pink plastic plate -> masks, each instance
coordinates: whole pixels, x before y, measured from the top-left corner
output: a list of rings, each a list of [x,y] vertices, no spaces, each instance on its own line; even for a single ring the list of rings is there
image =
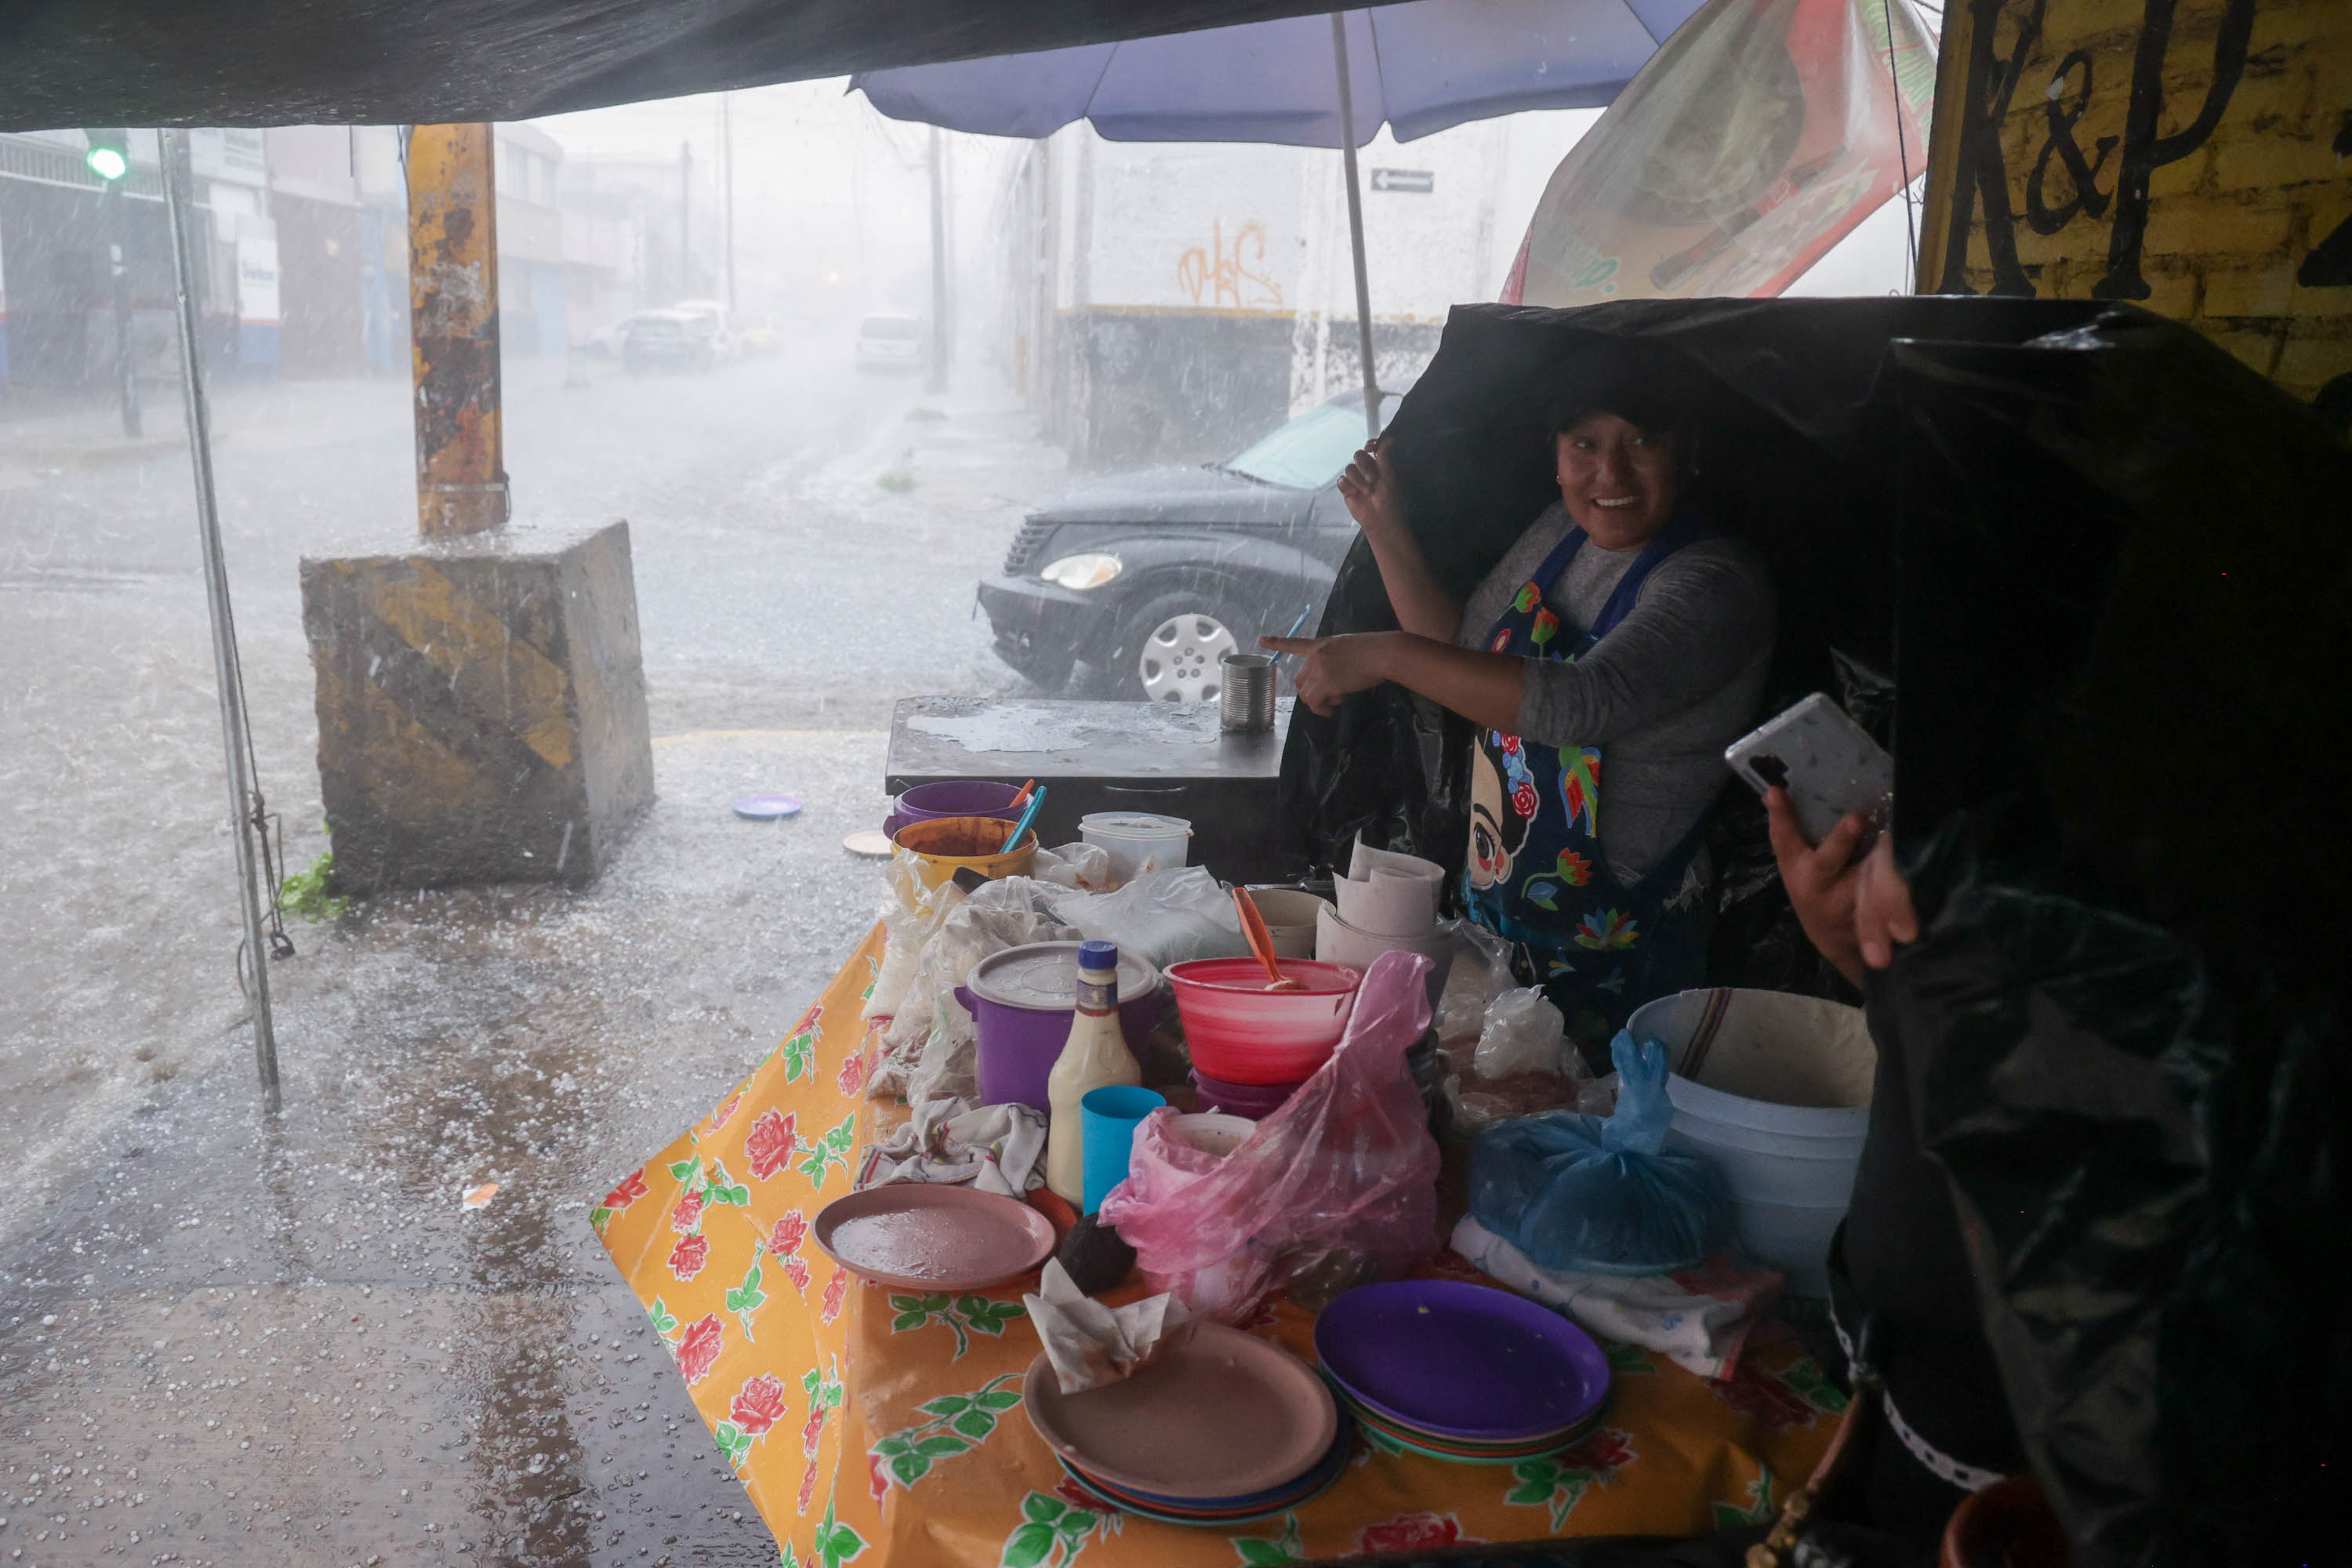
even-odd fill
[[[816,1215],[812,1233],[819,1247],[843,1268],[874,1283],[921,1290],[973,1290],[1003,1283],[1036,1269],[1054,1250],[1056,1237],[1051,1220],[1024,1203],[966,1187],[898,1182],[848,1194],[824,1206]]]

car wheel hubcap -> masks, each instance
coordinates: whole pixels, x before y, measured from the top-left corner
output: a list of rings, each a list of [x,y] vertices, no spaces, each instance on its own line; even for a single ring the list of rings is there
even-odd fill
[[[1146,637],[1138,658],[1138,675],[1145,697],[1150,700],[1184,703],[1215,700],[1222,686],[1218,658],[1238,647],[1233,633],[1213,616],[1187,612],[1165,620]]]

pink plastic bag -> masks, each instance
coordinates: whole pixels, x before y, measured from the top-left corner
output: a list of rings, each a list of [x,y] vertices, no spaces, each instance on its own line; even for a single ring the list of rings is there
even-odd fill
[[[1394,950],[1375,961],[1363,980],[1344,1037],[1329,1059],[1238,1149],[1222,1158],[1197,1151],[1171,1131],[1172,1109],[1155,1110],[1136,1131],[1129,1178],[1105,1196],[1099,1213],[1139,1254],[1139,1262],[1154,1290],[1173,1290],[1196,1315],[1237,1322],[1268,1296],[1310,1272],[1334,1268],[1390,1278],[1437,1251],[1435,1184],[1441,1156],[1426,1125],[1426,1110],[1402,1058],[1431,1025],[1426,957]]]

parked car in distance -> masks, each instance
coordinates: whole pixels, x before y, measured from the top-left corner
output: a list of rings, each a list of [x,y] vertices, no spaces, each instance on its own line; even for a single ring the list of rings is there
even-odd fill
[[[661,369],[712,370],[720,357],[715,339],[715,325],[708,316],[675,310],[641,310],[623,323],[622,357],[624,368],[634,374]]]
[[[621,321],[590,333],[575,345],[575,350],[593,359],[602,360],[616,357],[621,352],[627,326],[627,318]]]
[[[676,301],[669,309],[706,320],[710,324],[710,339],[716,359],[722,362],[734,358],[736,349],[728,307],[717,300],[695,299]]]
[[[911,316],[884,313],[868,315],[862,321],[856,339],[856,358],[860,369],[918,369],[926,363],[928,328],[919,319]]]
[[[999,658],[1042,688],[1059,689],[1081,661],[1094,673],[1083,689],[1099,696],[1183,703],[1215,700],[1220,689],[1218,656],[1253,648],[1261,633],[1312,632],[1357,527],[1337,492],[1336,480],[1366,436],[1363,396],[1353,391],[1310,408],[1229,458],[1196,467],[1167,467],[1108,476],[1074,487],[1028,515],[1013,538],[1002,571],[981,580],[978,599],[990,618]],[[1405,388],[1383,394],[1380,420],[1384,428]]]
[[[733,334],[740,352],[751,354],[765,354],[776,352],[782,348],[783,334],[772,318],[763,317],[744,324]]]

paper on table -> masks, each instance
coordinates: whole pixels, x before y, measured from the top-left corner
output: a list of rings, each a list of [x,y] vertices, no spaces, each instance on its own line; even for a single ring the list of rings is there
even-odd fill
[[[1444,869],[1426,859],[1366,846],[1359,840],[1354,846],[1348,875],[1334,886],[1339,918],[1365,933],[1413,940],[1429,938],[1434,929]]]
[[[1113,1310],[1082,1294],[1056,1258],[1044,1265],[1038,1292],[1024,1295],[1024,1300],[1065,1394],[1075,1394],[1117,1383],[1182,1346],[1192,1337],[1193,1319],[1173,1294],[1161,1294]]]

